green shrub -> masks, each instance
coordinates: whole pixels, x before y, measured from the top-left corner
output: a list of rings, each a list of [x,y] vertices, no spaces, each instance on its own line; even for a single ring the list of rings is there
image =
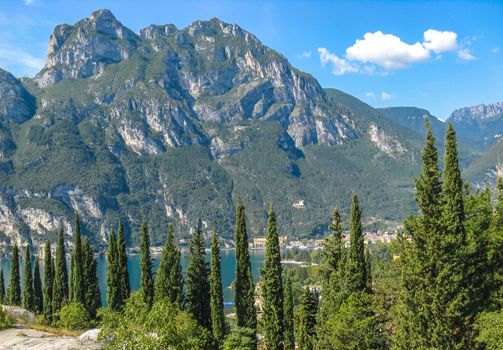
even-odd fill
[[[477,320],[476,324],[479,334],[476,340],[482,345],[484,349],[491,350],[503,350],[503,310],[498,312],[488,312],[480,314]]]
[[[223,350],[251,350],[256,349],[256,342],[254,329],[237,327],[233,329],[231,333],[226,337],[223,346]]]
[[[0,307],[0,330],[6,329],[11,327],[12,326],[12,322],[10,318]]]
[[[91,327],[91,322],[89,314],[83,305],[77,302],[73,302],[66,305],[61,309],[60,314],[59,327],[70,330],[82,330],[87,329]]]
[[[196,321],[186,312],[180,310],[166,299],[157,300],[150,310],[141,297],[140,292],[134,292],[126,303],[123,313],[113,311],[107,308],[100,310],[102,321],[99,339],[105,341],[107,349],[118,349],[122,350],[133,349],[146,349],[153,350],[160,349],[183,350],[187,349],[194,350],[203,350],[211,348],[211,335],[207,330],[198,325]]]

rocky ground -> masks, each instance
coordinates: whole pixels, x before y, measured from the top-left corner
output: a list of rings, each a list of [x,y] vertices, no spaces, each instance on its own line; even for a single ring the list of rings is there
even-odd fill
[[[6,349],[41,350],[70,350],[74,349],[85,350],[91,350],[100,349],[101,347],[94,339],[93,335],[89,336],[88,332],[92,332],[96,330],[89,331],[83,334],[79,337],[67,336],[60,336],[32,329],[27,328],[24,326],[16,325],[15,327],[6,330],[0,331],[0,350]]]

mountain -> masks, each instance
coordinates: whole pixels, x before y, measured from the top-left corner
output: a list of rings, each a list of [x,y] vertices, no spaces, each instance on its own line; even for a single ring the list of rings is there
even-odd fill
[[[482,104],[476,106],[463,108],[453,111],[447,121],[451,122],[455,127],[460,137],[474,140],[482,150],[487,150],[501,139],[503,135],[503,102],[499,102],[486,105]]]
[[[135,33],[123,25],[107,10],[100,10],[73,25],[63,24],[56,27],[49,40],[47,63],[34,78],[19,80],[2,70],[0,77],[0,138],[0,238],[3,242],[30,241],[37,247],[47,239],[53,240],[60,227],[70,236],[73,211],[79,211],[85,233],[97,247],[106,242],[108,229],[119,220],[124,220],[129,245],[136,245],[142,215],[148,217],[153,244],[163,243],[168,222],[173,223],[182,236],[187,236],[197,224],[207,231],[215,229],[224,237],[233,238],[234,205],[241,200],[247,207],[248,224],[252,235],[263,235],[269,203],[273,203],[280,219],[280,232],[293,236],[308,236],[325,233],[332,208],[338,206],[348,213],[351,194],[356,191],[360,196],[368,226],[397,224],[414,210],[412,176],[418,173],[422,137],[355,98],[337,90],[324,90],[313,77],[294,68],[283,55],[265,46],[252,34],[237,26],[216,19],[195,22],[181,30],[172,25],[152,25]]]

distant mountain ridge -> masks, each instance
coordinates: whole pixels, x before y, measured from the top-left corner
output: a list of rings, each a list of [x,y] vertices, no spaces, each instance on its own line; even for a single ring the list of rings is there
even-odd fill
[[[232,238],[235,204],[241,200],[246,206],[250,235],[263,235],[269,203],[273,203],[278,214],[280,231],[293,237],[321,235],[326,232],[331,210],[337,206],[347,213],[352,192],[360,193],[367,227],[398,225],[409,213],[416,211],[413,199],[413,176],[418,175],[423,136],[416,128],[339,90],[322,88],[313,77],[294,68],[284,56],[265,46],[252,34],[234,24],[228,24],[216,19],[195,22],[183,29],[170,25],[151,25],[135,33],[123,25],[107,10],[100,10],[72,25],[58,25],[49,39],[47,64],[34,78],[21,81],[0,70],[0,240],[7,243],[28,241],[37,247],[47,239],[54,240],[58,229],[71,236],[73,211],[79,211],[85,233],[98,248],[106,242],[110,226],[123,219],[129,245],[137,244],[141,215],[148,217],[153,244],[162,244],[168,224],[173,223],[181,236],[187,236],[197,224],[207,233],[214,229],[222,236]]]

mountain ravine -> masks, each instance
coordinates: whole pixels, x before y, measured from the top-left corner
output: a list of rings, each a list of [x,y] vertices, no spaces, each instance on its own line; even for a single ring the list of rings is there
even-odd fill
[[[215,19],[195,22],[182,30],[170,25],[151,25],[136,33],[124,26],[107,10],[100,10],[72,25],[58,25],[49,39],[47,61],[42,70],[32,78],[17,79],[7,72],[0,70],[0,238],[4,248],[12,242],[30,242],[37,248],[47,239],[53,240],[61,227],[67,235],[72,235],[73,213],[77,209],[82,221],[85,235],[98,247],[106,241],[108,229],[122,219],[125,224],[128,244],[136,245],[142,215],[148,218],[153,245],[162,242],[169,223],[173,223],[181,236],[187,236],[197,224],[206,232],[215,229],[222,237],[233,237],[234,207],[238,200],[246,205],[250,235],[263,235],[268,204],[274,203],[282,233],[300,237],[325,233],[331,210],[338,205],[346,213],[353,190],[361,196],[367,226],[398,224],[405,216],[414,211],[412,177],[418,173],[422,136],[360,101],[337,90],[324,90],[313,77],[294,68],[283,55],[265,46],[252,34],[235,25]]]

